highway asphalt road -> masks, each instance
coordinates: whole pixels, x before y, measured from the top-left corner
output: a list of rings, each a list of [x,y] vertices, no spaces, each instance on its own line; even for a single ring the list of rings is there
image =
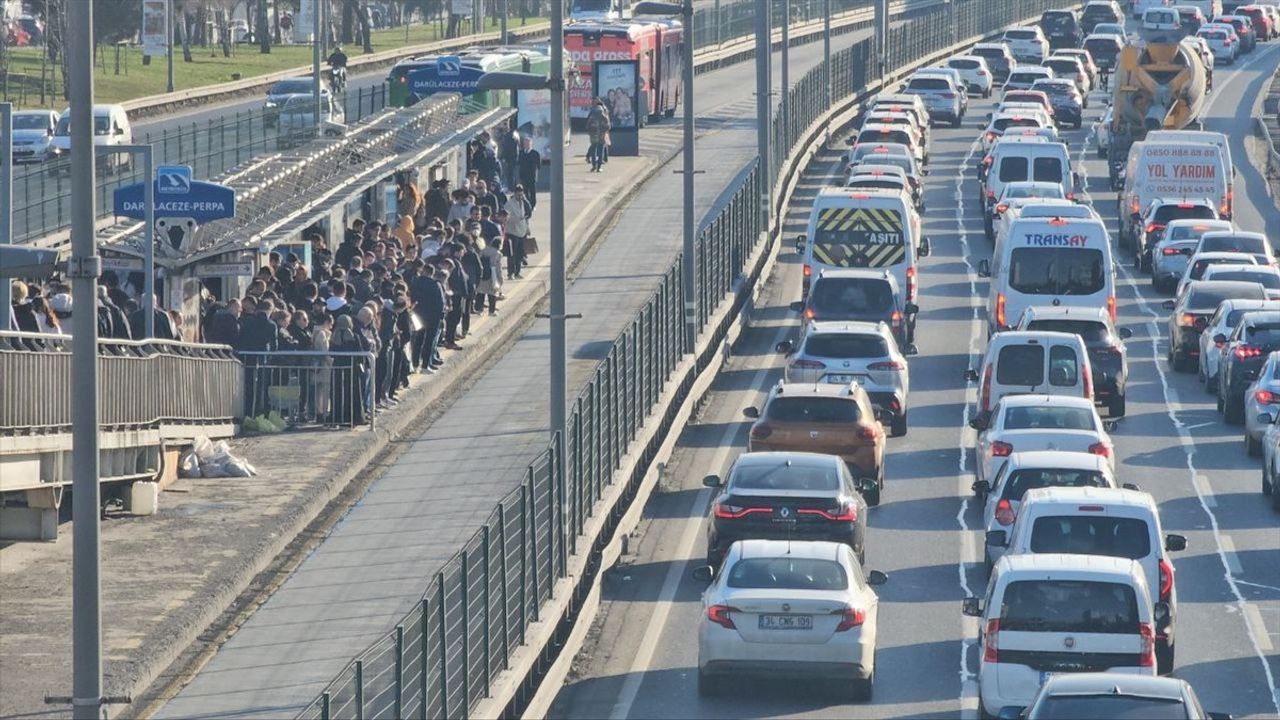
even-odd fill
[[[746,682],[716,700],[699,699],[696,689],[697,635],[703,585],[688,574],[703,558],[704,520],[712,494],[699,482],[706,473],[723,473],[745,445],[749,424],[741,412],[781,377],[782,358],[771,350],[777,341],[793,335],[798,321],[787,305],[799,296],[800,260],[786,243],[759,309],[695,421],[688,426],[621,564],[606,574],[602,611],[550,716],[560,718],[753,717],[974,717],[977,711],[977,621],[960,615],[961,599],[985,590],[980,513],[971,496],[973,432],[964,423],[976,397],[961,375],[981,357],[987,284],[973,270],[992,250],[983,235],[973,172],[974,144],[993,101],[974,100],[962,129],[934,128],[924,230],[934,247],[922,270],[918,356],[912,358],[911,433],[889,442],[884,503],[870,511],[866,568],[886,571],[891,578],[881,591],[875,700],[859,707],[805,683]],[[1280,716],[1280,520],[1259,492],[1259,462],[1244,455],[1240,428],[1226,426],[1193,374],[1174,373],[1165,362],[1165,314],[1146,276],[1137,276],[1122,262],[1119,278],[1120,325],[1130,327],[1128,413],[1115,433],[1118,477],[1155,495],[1166,531],[1188,536],[1189,548],[1174,555],[1180,605],[1175,676],[1191,681],[1207,708],[1249,718]],[[1280,45],[1271,42],[1232,68],[1219,68],[1206,128],[1231,135],[1236,166],[1236,222],[1248,231],[1277,227],[1280,219],[1258,170],[1248,163],[1243,139],[1252,134],[1251,107],[1280,63]],[[1088,136],[1103,110],[1102,96],[1095,92],[1084,130],[1065,133],[1096,208],[1115,231],[1116,201]],[[836,179],[839,143],[816,159],[788,210],[786,238],[803,232],[813,194]]]
[[[535,323],[441,415],[406,439],[406,450],[377,472],[380,476],[332,532],[157,716],[174,718],[242,716],[291,717],[312,700],[345,665],[416,605],[429,580],[491,514],[495,502],[524,480],[526,467],[546,446],[546,324]],[[680,249],[680,182],[669,170],[680,165],[676,158],[633,197],[569,288],[567,310],[584,315],[569,326],[569,397],[574,397],[599,366],[598,348],[609,346],[649,297]],[[754,63],[741,63],[700,76],[694,102],[698,113],[697,164],[707,172],[697,178],[695,211],[701,218],[724,202],[725,188],[755,160],[754,98],[743,87],[754,84]],[[645,129],[641,142],[647,153],[665,143],[680,146],[680,123],[669,121]],[[797,81],[823,57],[820,43],[791,49],[792,78]],[[838,50],[866,36],[866,32],[842,35],[833,43]],[[571,196],[571,217],[590,191],[585,189]]]

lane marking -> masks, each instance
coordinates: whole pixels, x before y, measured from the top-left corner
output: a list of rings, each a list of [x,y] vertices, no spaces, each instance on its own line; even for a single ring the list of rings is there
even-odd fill
[[[1246,581],[1237,579],[1237,584],[1280,592],[1280,587]]]
[[[1233,540],[1227,535],[1223,534],[1220,538],[1220,543],[1222,547],[1226,564],[1231,572],[1236,575],[1243,574],[1243,568],[1241,564]]]
[[[1260,649],[1268,653],[1275,649],[1258,606],[1254,603],[1245,603],[1243,610],[1243,616],[1246,624],[1249,628],[1251,635]]]
[[[1210,507],[1217,507],[1216,495],[1211,486],[1208,477],[1202,474],[1193,474],[1192,483],[1200,496],[1204,498],[1204,502]],[[1188,432],[1181,444],[1185,446],[1190,445],[1194,451],[1194,441]]]
[[[1170,384],[1166,367],[1167,360],[1160,355],[1159,346],[1162,335],[1160,325],[1161,315],[1154,311],[1140,290],[1126,263],[1116,263],[1132,292],[1142,313],[1148,316],[1149,337],[1153,361],[1162,389],[1167,415],[1173,424],[1184,453],[1192,485],[1198,501],[1209,520],[1218,555],[1223,568],[1224,580],[1235,599],[1235,605],[1243,618],[1247,612],[1247,603],[1241,592],[1225,549],[1220,524],[1214,509],[1217,505],[1206,478],[1204,483],[1196,482],[1200,475],[1194,463],[1197,447],[1188,427],[1178,416],[1176,391]],[[1262,645],[1271,643],[1263,627],[1261,637],[1246,618],[1245,629],[1256,656],[1261,664],[1275,710],[1280,715],[1280,694],[1277,690],[1277,682]],[[1083,183],[1082,195],[1092,207],[1093,201],[1088,189],[1088,172],[1084,159],[1087,142],[1080,152],[1078,167]],[[1205,115],[1221,97],[1217,91],[1205,106]],[[1228,87],[1239,75],[1233,74],[1215,88]],[[1096,134],[1100,119],[1092,125],[1091,135]]]
[[[681,580],[688,572],[690,556],[705,518],[700,514],[692,513],[683,521],[686,525],[674,550],[673,561],[669,568],[649,619],[645,627],[649,629],[644,635],[610,715],[610,720],[627,720],[644,679],[651,666],[658,643],[667,627],[668,617],[674,605],[674,597]],[[734,452],[733,438],[741,427],[741,422],[731,422],[726,427],[719,440],[712,467],[724,474],[730,452]],[[749,397],[759,397],[764,391],[763,382],[767,374],[774,369],[769,352],[755,357],[762,358],[765,364],[754,373],[749,384]],[[692,499],[691,508],[695,511],[706,506],[714,490],[705,487]],[[772,348],[794,330],[794,323],[783,322],[767,346]],[[843,156],[825,177],[827,185],[842,172]]]

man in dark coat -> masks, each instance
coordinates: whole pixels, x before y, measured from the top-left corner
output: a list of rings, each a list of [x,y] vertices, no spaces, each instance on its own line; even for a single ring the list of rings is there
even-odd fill
[[[540,153],[533,148],[531,137],[523,137],[517,161],[519,182],[524,188],[531,207],[536,207],[537,185],[539,172],[541,168],[542,160]]]
[[[474,158],[474,169],[478,171],[479,177],[495,188],[501,185],[501,165],[491,145],[491,138],[486,131],[480,135],[479,142]]]
[[[363,219],[358,218],[352,223],[352,227],[345,232],[343,243],[336,251],[333,259],[334,265],[350,270],[352,258],[362,255],[361,244],[363,240],[365,223]]]
[[[162,308],[158,302],[153,299],[154,311],[154,338],[164,340],[175,340],[179,339],[167,311]],[[130,328],[132,332],[132,339],[137,340],[146,339],[146,307],[139,307],[128,318]]]
[[[273,303],[269,300],[256,301],[246,298],[242,303],[242,316],[239,340],[240,344],[235,348],[239,353],[246,353],[241,358],[245,368],[247,416],[255,416],[267,410],[266,396],[268,381],[266,370],[258,371],[257,367],[265,362],[262,356],[252,353],[273,352],[278,348],[278,327],[269,317],[274,308]]]
[[[447,301],[443,287],[435,278],[435,265],[424,264],[417,275],[410,281],[410,298],[413,304],[413,309],[421,323],[422,327],[415,339],[412,349],[412,363],[415,370],[424,370],[429,373],[434,372],[434,360],[437,346],[447,310]]]

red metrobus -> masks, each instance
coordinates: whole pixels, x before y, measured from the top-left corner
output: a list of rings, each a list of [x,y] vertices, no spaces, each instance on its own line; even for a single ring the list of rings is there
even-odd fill
[[[673,115],[682,95],[682,79],[681,66],[684,32],[680,22],[671,18],[654,20],[607,22],[586,21],[570,23],[564,30],[564,45],[578,71],[578,77],[569,83],[570,117],[576,120],[585,120],[590,110],[593,89],[592,63],[601,60],[639,60],[642,96],[641,115],[655,118]]]

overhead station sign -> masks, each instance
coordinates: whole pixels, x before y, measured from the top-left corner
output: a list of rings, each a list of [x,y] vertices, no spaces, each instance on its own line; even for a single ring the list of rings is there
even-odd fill
[[[433,63],[407,73],[406,81],[411,92],[420,96],[443,92],[455,92],[467,96],[474,94],[478,91],[479,80],[486,72],[481,68],[464,65],[461,58],[457,56],[441,56]]]
[[[159,166],[154,183],[155,217],[190,218],[199,224],[234,217],[236,202],[234,189],[224,185],[192,179],[191,169],[187,166]],[[114,215],[140,220],[146,220],[145,187],[141,182],[116,189],[114,196]]]

